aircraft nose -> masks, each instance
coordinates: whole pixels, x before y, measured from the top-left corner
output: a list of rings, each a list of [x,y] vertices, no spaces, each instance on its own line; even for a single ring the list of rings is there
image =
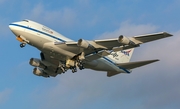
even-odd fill
[[[17,23],[12,23],[10,24],[9,25],[10,30],[16,35],[16,36],[20,34],[19,33],[17,26]]]
[[[9,23],[9,27],[11,31],[12,29],[12,27]]]
[[[10,23],[12,24],[9,24],[9,27],[12,32],[14,29],[14,23]]]

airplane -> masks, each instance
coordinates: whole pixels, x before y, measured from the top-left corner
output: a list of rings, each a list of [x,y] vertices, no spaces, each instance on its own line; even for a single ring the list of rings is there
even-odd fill
[[[45,77],[55,77],[59,74],[65,73],[68,70],[72,70],[73,73],[77,71],[78,67],[81,70],[86,69],[90,69],[98,71],[103,71],[107,72],[107,76],[110,77],[122,73],[131,73],[132,69],[146,65],[160,60],[157,59],[133,62],[130,62],[134,49],[144,43],[145,43],[172,36],[172,35],[166,32],[162,32],[142,35],[130,37],[126,37],[122,35],[116,38],[97,40],[89,40],[79,39],[78,41],[74,41],[64,36],[48,27],[33,21],[26,19],[21,21],[10,23],[9,26],[10,29],[16,37],[17,40],[21,42],[20,47],[23,48],[28,44],[36,48],[41,51],[40,56],[41,59],[33,58],[30,59],[29,64],[34,67],[33,72],[35,75]]]

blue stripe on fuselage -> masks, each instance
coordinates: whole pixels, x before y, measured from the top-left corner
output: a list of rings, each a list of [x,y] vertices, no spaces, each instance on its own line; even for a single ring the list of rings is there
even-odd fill
[[[35,29],[25,26],[17,24],[9,24],[10,26],[14,26],[21,27],[26,29],[31,30],[35,32],[37,32],[45,35],[58,40],[62,42],[67,42],[64,40],[59,38],[52,35],[46,33],[38,30],[36,29]]]
[[[126,73],[132,73],[126,69],[119,66],[116,66],[114,62],[106,57],[103,57],[103,59],[104,59],[110,63],[114,65],[120,69],[124,70]]]

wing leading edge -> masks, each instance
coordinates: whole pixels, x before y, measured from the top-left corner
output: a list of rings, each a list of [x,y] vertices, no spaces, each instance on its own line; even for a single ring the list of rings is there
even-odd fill
[[[136,43],[137,40],[137,43],[141,44],[142,43],[146,43],[152,41],[157,40],[168,37],[172,36],[174,36],[166,32],[159,32],[161,33],[149,34],[143,35],[132,37],[132,41],[133,39]]]

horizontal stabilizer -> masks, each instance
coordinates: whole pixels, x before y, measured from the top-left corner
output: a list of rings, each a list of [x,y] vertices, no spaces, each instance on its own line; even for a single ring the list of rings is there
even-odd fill
[[[122,63],[116,64],[117,66],[127,69],[132,69],[146,65],[160,60],[156,59],[156,60],[152,60],[142,61],[134,62]]]
[[[115,64],[118,66],[125,69],[129,69],[128,70],[143,66],[160,60],[157,59],[155,60],[151,60],[143,61],[133,62],[123,63]],[[108,78],[109,77],[116,75],[121,73],[119,72],[114,72],[108,71],[107,74]]]
[[[110,77],[121,73],[118,72],[114,72],[108,71],[107,73],[107,77]]]

